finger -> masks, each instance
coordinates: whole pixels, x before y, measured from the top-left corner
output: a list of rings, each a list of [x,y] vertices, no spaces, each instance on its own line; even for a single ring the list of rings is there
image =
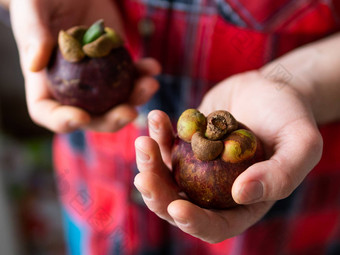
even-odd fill
[[[149,101],[159,88],[159,83],[153,78],[149,76],[144,76],[136,80],[135,86],[130,97],[128,102],[133,105],[140,105],[144,104]]]
[[[179,198],[177,185],[176,186],[168,169],[163,162],[161,156],[157,143],[149,137],[140,137],[136,139],[135,145],[136,149],[137,166],[140,172],[135,178],[134,183],[136,187],[142,194],[144,200],[149,209],[157,214],[161,218],[173,223],[172,219],[167,212],[168,205],[174,200]]]
[[[168,205],[173,201],[180,198],[177,192],[175,192],[173,185],[171,185],[165,180],[161,177],[155,173],[146,171],[147,172],[142,172],[136,175],[134,182],[134,184],[141,193],[144,201],[148,208],[153,212],[159,217],[163,219],[168,221],[169,223],[174,224],[174,222],[172,218],[169,214],[167,210]]]
[[[255,223],[269,210],[273,203],[271,202],[264,202],[248,206],[239,206],[231,209],[214,211],[212,210],[203,209],[185,200],[176,200],[169,205],[168,210],[169,214],[173,219],[176,224],[181,230],[206,242],[211,243],[217,243],[237,235],[241,233]]]
[[[115,132],[119,130],[133,121],[138,115],[138,114],[137,110],[129,105],[125,104],[121,104],[113,108],[113,109],[101,116],[92,118],[91,122],[86,125],[85,128],[86,129],[99,132]]]
[[[322,139],[317,129],[312,125],[303,120],[299,120],[288,126],[281,132],[278,143],[273,156],[269,160],[258,163],[250,167],[237,178],[232,188],[233,197],[236,202],[242,204],[247,204],[262,201],[278,200],[289,196],[321,158],[322,148]]]
[[[65,133],[73,131],[80,128],[90,121],[90,118],[88,114],[82,110],[78,108],[70,106],[62,105],[55,101],[51,100],[43,100],[36,103],[34,107],[31,107],[30,114],[31,117],[34,122],[56,133]]]
[[[32,119],[38,124],[43,126],[55,132],[61,133],[73,131],[74,130],[80,128],[101,132],[115,132],[134,120],[138,115],[137,110],[129,105],[120,105],[114,108],[102,116],[93,118],[85,111],[79,108],[70,106],[63,105],[52,99],[47,85],[45,84],[46,80],[46,74],[42,71],[38,73],[29,73],[26,82],[26,92],[28,108]]]
[[[136,139],[135,143],[136,155],[137,167],[140,172],[146,171],[155,173],[163,179],[172,184],[176,186],[174,183],[170,172],[166,165],[165,165],[161,156],[160,149],[156,141],[149,137],[145,136],[141,136]]]
[[[52,131],[59,133],[69,132],[79,128],[87,124],[90,120],[90,116],[84,111],[80,109],[75,107],[62,105],[58,102],[52,99],[50,94],[48,90],[48,87],[45,83],[46,80],[45,73],[42,71],[37,73],[31,73],[31,72],[27,75],[28,79],[26,79],[26,93],[28,109],[30,115],[33,121],[40,125],[49,129]]]
[[[140,74],[142,75],[146,75],[151,76],[158,75],[161,71],[161,67],[158,61],[152,58],[142,58],[144,59],[140,59],[137,63],[136,61],[136,67]]]
[[[172,127],[171,122],[167,114],[161,111],[157,110],[152,110],[148,115],[148,121],[149,131],[150,137],[154,139],[158,144],[160,148],[161,154],[164,162],[170,169],[171,161],[171,151],[173,143],[175,136],[174,131]]]
[[[28,1],[12,0],[10,8],[11,14],[11,20],[14,33],[17,43],[24,74],[29,70],[34,72],[42,70],[46,66],[55,43],[54,39],[47,26],[49,23],[46,15],[43,15],[42,10],[46,10],[50,6],[43,5],[42,7],[43,1]]]

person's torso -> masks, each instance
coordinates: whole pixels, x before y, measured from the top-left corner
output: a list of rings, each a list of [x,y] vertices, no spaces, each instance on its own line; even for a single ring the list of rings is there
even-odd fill
[[[127,0],[120,3],[124,19],[127,25],[126,30],[131,49],[136,57],[150,56],[159,60],[163,69],[162,82],[169,99],[162,97],[162,103],[173,106],[161,108],[176,115],[185,107],[196,107],[207,90],[218,82],[234,74],[261,67],[268,62],[297,47],[316,40],[334,32],[339,29],[339,5],[337,1],[309,0],[282,0],[278,1],[264,0],[260,1],[238,0]],[[176,110],[172,103],[173,99],[182,106]]]

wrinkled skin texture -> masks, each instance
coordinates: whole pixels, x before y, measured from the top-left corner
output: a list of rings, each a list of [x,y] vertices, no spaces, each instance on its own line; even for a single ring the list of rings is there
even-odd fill
[[[260,140],[257,141],[257,149],[255,155],[251,158],[238,163],[228,163],[219,158],[209,161],[202,161],[196,158],[191,148],[191,145],[178,138],[176,138],[172,152],[172,167],[174,176],[177,183],[181,189],[189,198],[193,203],[207,209],[224,209],[236,206],[237,205],[232,197],[231,190],[233,184],[238,175],[239,175],[251,165],[264,159],[263,149]]]
[[[79,62],[73,63],[66,61],[58,49],[51,58],[47,71],[48,77],[50,82],[49,87],[54,97],[63,104],[79,107],[94,115],[99,115],[104,113],[115,106],[126,101],[130,96],[134,83],[136,75],[136,71],[130,55],[125,48],[121,47],[111,51],[110,55],[100,58],[89,58],[87,57]]]

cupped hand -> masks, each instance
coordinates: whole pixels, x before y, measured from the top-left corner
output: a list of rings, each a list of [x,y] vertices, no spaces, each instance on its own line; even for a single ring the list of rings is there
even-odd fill
[[[141,76],[137,80],[131,96],[127,103],[119,105],[100,117],[93,117],[85,111],[76,107],[62,105],[53,99],[48,89],[45,68],[48,64],[51,53],[56,44],[57,35],[60,29],[65,29],[79,24],[90,25],[95,21],[101,18],[105,20],[105,25],[112,27],[124,37],[123,26],[117,8],[111,0],[76,0],[72,1],[66,0],[11,0],[10,10],[12,26],[18,48],[23,73],[25,81],[26,96],[29,113],[34,122],[55,132],[69,132],[79,128],[100,131],[111,132],[116,131],[135,119],[137,115],[136,106],[147,102],[158,89],[158,82],[152,77],[160,72],[159,63],[152,59],[143,59],[135,63]]]
[[[234,208],[226,210],[211,210],[203,209],[191,203],[181,195],[171,176],[171,148],[174,136],[169,119],[166,114],[160,111],[152,111],[149,115],[149,123],[150,137],[139,137],[135,143],[138,168],[140,172],[135,178],[135,185],[142,195],[147,206],[160,217],[177,226],[185,232],[210,243],[216,243],[241,233],[261,219],[276,201],[289,196],[292,192],[302,181],[319,160],[322,152],[322,140],[314,120],[310,105],[301,95],[288,84],[279,83],[266,78],[258,72],[254,71],[233,76],[217,85],[207,93],[198,109],[206,115],[215,110],[223,109],[231,112],[237,120],[247,125],[263,142],[268,159],[251,166],[237,178],[232,188],[232,194],[235,201],[240,205]]]

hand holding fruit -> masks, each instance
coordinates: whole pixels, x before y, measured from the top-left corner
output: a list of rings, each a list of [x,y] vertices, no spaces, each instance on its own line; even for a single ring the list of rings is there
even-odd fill
[[[58,46],[52,55],[47,70],[50,91],[59,102],[65,105],[70,105],[81,108],[94,115],[101,115],[119,104],[127,102],[133,88],[137,75],[136,69],[129,53],[125,47],[122,39],[113,29],[104,26],[104,20],[99,20],[90,27],[78,26],[70,28],[67,31],[61,30],[58,37]]]
[[[181,230],[208,242],[215,243],[226,239],[241,233],[262,218],[274,203],[274,201],[287,197],[299,184],[320,159],[322,147],[322,141],[314,120],[309,104],[301,98],[300,94],[288,85],[278,90],[278,84],[263,77],[260,72],[255,71],[234,76],[217,85],[206,94],[198,110],[206,115],[218,109],[225,109],[232,113],[235,118],[249,127],[263,143],[265,152],[268,159],[252,165],[237,177],[232,187],[232,194],[233,200],[242,205],[225,210],[211,210],[202,208],[190,202],[180,194],[180,190],[172,177],[171,168],[171,151],[175,137],[169,119],[163,112],[154,111],[149,114],[150,137],[141,137],[136,140],[137,164],[140,172],[135,179],[135,185],[141,191],[146,205],[160,217],[179,227]]]
[[[119,104],[100,116],[94,116],[80,108],[62,104],[54,99],[48,87],[49,83],[45,69],[49,61],[57,40],[57,36],[60,30],[69,28],[78,25],[90,26],[94,21],[100,18],[104,19],[106,26],[111,27],[124,38],[123,28],[118,10],[112,1],[104,0],[99,1],[91,0],[79,1],[56,0],[46,1],[42,0],[32,1],[23,1],[13,0],[10,7],[13,30],[16,38],[25,80],[26,94],[28,109],[32,119],[38,124],[56,132],[68,132],[80,128],[107,132],[116,131],[135,119],[137,115],[136,106],[147,102],[158,89],[158,83],[152,76],[160,72],[160,66],[154,59],[141,59],[135,65],[139,75],[135,82],[131,95],[125,103]]]
[[[261,142],[252,132],[243,125],[237,122],[229,112],[221,110],[212,112],[206,117],[196,109],[188,109],[181,114],[177,125],[178,137],[176,137],[172,151],[172,169],[176,182],[181,189],[188,196],[190,201],[204,208],[215,209],[225,209],[236,205],[231,195],[231,191],[232,185],[235,180],[242,172],[255,163],[264,160],[264,155]]]

